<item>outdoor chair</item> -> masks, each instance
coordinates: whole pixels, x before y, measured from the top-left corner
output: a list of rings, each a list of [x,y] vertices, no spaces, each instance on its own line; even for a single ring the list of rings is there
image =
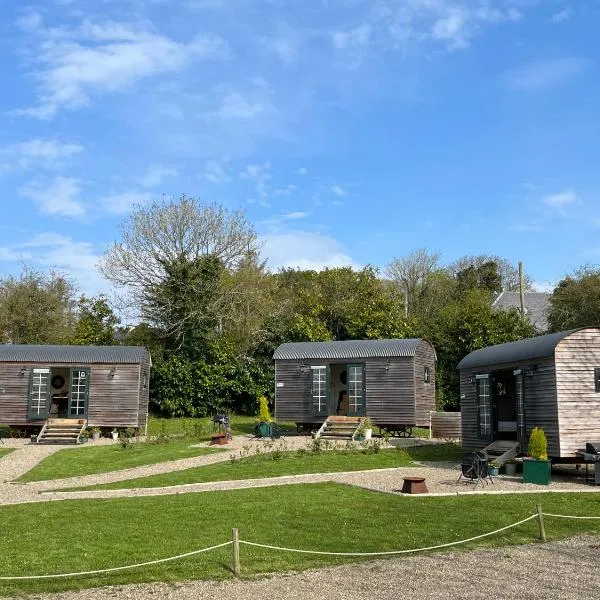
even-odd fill
[[[489,480],[493,485],[493,481],[488,472],[488,457],[486,452],[470,452],[465,454],[459,466],[460,474],[457,483],[460,483],[464,479],[466,483],[475,483],[473,484],[483,483],[487,484]]]

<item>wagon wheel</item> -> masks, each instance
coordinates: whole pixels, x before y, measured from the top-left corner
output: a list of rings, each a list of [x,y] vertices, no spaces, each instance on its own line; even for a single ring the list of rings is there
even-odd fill
[[[410,438],[412,435],[412,427],[410,426],[403,426],[399,431],[399,435],[402,437],[406,438]]]

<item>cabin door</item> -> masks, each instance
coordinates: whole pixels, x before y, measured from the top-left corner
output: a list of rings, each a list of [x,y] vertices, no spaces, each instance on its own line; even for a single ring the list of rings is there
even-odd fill
[[[68,414],[68,418],[87,418],[88,399],[89,395],[90,369],[86,368],[77,367],[70,369],[69,399]]]
[[[524,372],[520,369],[513,372],[515,379],[516,416],[517,434],[517,441],[521,444],[521,448],[525,447],[527,441],[526,436],[525,409],[524,386]]]
[[[348,411],[348,416],[365,416],[366,412],[366,398],[365,389],[364,364],[348,364],[347,369]]]
[[[29,419],[35,419],[44,420],[48,418],[49,413],[50,385],[50,368],[33,368],[30,373],[29,394],[28,415]]]
[[[328,366],[322,366],[311,366],[311,405],[313,417],[327,417],[329,413],[330,381],[330,370]]]

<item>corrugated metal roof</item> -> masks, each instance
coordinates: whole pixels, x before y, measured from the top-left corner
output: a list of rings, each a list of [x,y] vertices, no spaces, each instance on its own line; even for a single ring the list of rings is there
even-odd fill
[[[500,364],[553,356],[556,347],[563,339],[579,329],[566,331],[544,335],[513,342],[483,348],[472,352],[462,359],[458,366],[459,369],[469,369]]]
[[[89,346],[67,345],[21,345],[5,344],[0,346],[0,362],[30,362],[50,364],[55,363],[67,363],[75,365],[101,363],[139,363],[147,359],[148,353],[144,347],[134,346]]]
[[[322,359],[355,359],[379,357],[409,357],[415,355],[420,339],[389,339],[385,340],[359,340],[315,342],[286,343],[279,346],[275,351],[273,358],[277,360]]]

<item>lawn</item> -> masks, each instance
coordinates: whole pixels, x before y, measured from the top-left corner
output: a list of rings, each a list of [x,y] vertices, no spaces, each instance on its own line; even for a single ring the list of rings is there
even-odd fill
[[[243,540],[313,550],[348,552],[382,551],[427,546],[459,540],[494,530],[534,514],[536,497],[532,495],[502,495],[414,498],[407,498],[334,484],[313,484],[267,488],[126,499],[62,501],[0,507],[3,534],[0,543],[0,576],[11,576],[81,571],[106,568],[168,557],[230,540],[231,527],[238,527]],[[11,595],[150,581],[174,582],[189,579],[230,579],[231,547],[226,548],[165,564],[98,576],[30,582],[0,582],[0,594]],[[356,559],[289,553],[241,546],[242,575],[246,577],[261,573],[288,571],[341,563]],[[600,515],[600,497],[595,493],[565,494],[541,494],[544,511],[561,514]],[[546,518],[546,533],[549,541],[584,532],[600,534],[600,522]],[[538,526],[532,521],[498,535],[461,547],[531,543],[535,541]]]
[[[276,454],[266,454],[200,467],[95,486],[75,489],[116,489],[169,486],[203,482],[261,478],[310,473],[325,473],[416,466],[413,461],[457,461],[462,457],[463,451],[460,447],[452,444],[419,446],[412,448],[383,450],[376,454],[366,454],[359,451],[293,452],[285,452],[276,460]]]
[[[0,448],[0,458],[8,454],[14,450],[13,448]]]
[[[115,471],[140,466],[203,455],[219,451],[211,448],[191,447],[197,441],[189,439],[175,439],[167,442],[158,444],[148,443],[137,443],[125,449],[118,444],[106,446],[98,446],[64,449],[46,458],[20,478],[19,482],[28,482],[57,479]]]

